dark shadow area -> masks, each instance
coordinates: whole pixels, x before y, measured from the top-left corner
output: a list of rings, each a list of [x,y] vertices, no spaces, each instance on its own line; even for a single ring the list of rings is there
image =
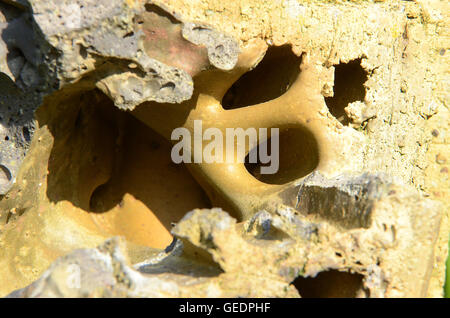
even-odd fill
[[[146,3],[145,6],[146,11],[149,12],[154,13],[169,20],[171,23],[175,24],[179,24],[182,22],[175,17],[161,8],[154,4],[148,3]]]
[[[256,178],[262,182],[270,184],[284,184],[296,180],[305,176],[312,172],[317,166],[319,162],[319,155],[317,141],[311,132],[306,129],[298,127],[299,128],[290,128],[280,131],[279,138],[279,168],[277,172],[273,174],[261,174],[261,166],[270,166],[270,163],[264,164],[259,160],[261,156],[258,156],[258,163],[250,163],[250,153],[259,150],[256,148],[252,149],[245,159],[245,165],[248,171]],[[266,141],[267,147],[268,155],[271,156],[272,137]]]
[[[6,193],[12,186],[12,180],[16,178],[19,166],[27,151],[35,128],[35,124],[33,120],[33,96],[19,89],[13,81],[4,73],[0,73],[0,163],[2,171],[0,173],[4,176],[0,178],[0,193]]]
[[[6,22],[2,23],[0,18],[0,36],[1,40],[6,46],[6,56],[0,56],[0,58],[6,58],[6,62],[10,71],[13,76],[16,83],[21,89],[36,88],[44,84],[42,79],[48,75],[48,68],[42,63],[44,59],[44,54],[49,54],[48,50],[49,48],[48,44],[38,29],[32,17],[29,7],[28,1],[25,1],[23,6],[15,2],[7,3],[0,3],[0,11]]]
[[[12,177],[10,170],[5,166],[0,164],[0,184],[6,184],[10,182]]]
[[[283,95],[293,83],[299,74],[300,70],[301,57],[296,56],[293,52],[290,45],[276,46],[269,47],[262,61],[256,67],[239,78],[231,87],[224,96],[222,100],[222,105],[224,109],[234,109],[269,101]]]
[[[48,84],[52,83],[54,79],[46,63],[42,63],[45,55],[50,60],[50,46],[44,37],[39,31],[31,13],[31,8],[27,0],[21,1],[0,1],[0,59],[4,68],[0,74],[0,162],[5,177],[0,178],[0,193],[7,193],[13,185],[12,181],[16,179],[18,171],[27,152],[35,129],[34,112],[41,102],[41,93],[48,89]],[[12,182],[5,182],[8,178]]]
[[[177,165],[173,163],[170,156],[171,144],[129,113],[120,110],[114,106],[111,100],[98,90],[85,90],[81,87],[79,91],[61,90],[48,99],[40,109],[38,118],[40,126],[47,125],[54,139],[48,163],[47,196],[53,202],[70,201],[74,206],[95,214],[102,214],[102,220],[108,220],[109,215],[114,215],[114,226],[122,233],[127,231],[127,226],[144,224],[148,231],[162,227],[169,231],[176,222],[189,211],[195,208],[211,208],[208,198],[193,178],[184,165]]]
[[[14,101],[22,101],[24,98],[24,94],[8,76],[4,73],[0,73],[0,125],[7,127],[16,126],[23,124],[23,119],[19,118],[21,117],[19,112],[15,106]],[[27,121],[31,118],[28,116]],[[11,136],[8,136],[9,140]]]
[[[363,275],[355,273],[342,272],[335,270],[331,270],[319,273],[316,277],[312,278],[310,277],[306,278],[301,276],[297,277],[292,283],[296,288],[301,296],[304,298],[355,298],[361,292],[363,292]]]
[[[368,78],[368,73],[361,67],[361,59],[357,59],[346,63],[342,63],[335,66],[334,87],[333,86],[334,96],[332,97],[326,97],[325,100],[331,114],[340,122],[345,125],[349,124],[349,119],[345,111],[348,104],[357,101],[364,101],[365,95],[365,89],[364,84]]]
[[[8,22],[19,17],[22,13],[25,8],[24,6],[17,3],[17,5],[15,2],[11,1],[10,3],[0,2],[0,11],[2,15],[5,19]]]

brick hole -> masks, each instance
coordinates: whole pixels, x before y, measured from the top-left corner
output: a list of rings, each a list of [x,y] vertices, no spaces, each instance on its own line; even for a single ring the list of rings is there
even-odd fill
[[[273,174],[261,174],[259,169],[263,166],[269,166],[271,163],[265,164],[261,163],[258,155],[258,163],[249,163],[250,153],[246,156],[245,163],[246,169],[256,178],[262,182],[270,184],[285,184],[305,176],[312,172],[317,166],[319,162],[318,147],[316,140],[310,131],[299,127],[297,128],[291,128],[280,130],[279,141],[279,171]],[[267,142],[268,155],[271,155],[270,151],[271,147],[271,138]],[[257,147],[251,150],[256,151]]]
[[[360,274],[356,273],[343,272],[335,270],[330,270],[319,273],[316,277],[306,277],[298,276],[292,283],[303,298],[354,298],[358,296],[364,296],[363,281],[364,276]]]
[[[269,47],[262,61],[252,70],[242,76],[231,86],[222,99],[222,105],[224,109],[236,109],[269,101],[278,97],[284,94],[297,77],[300,71],[301,56],[300,58],[293,53],[290,45],[285,45],[281,46],[275,46]]]
[[[206,194],[191,175],[184,165],[175,165],[170,158],[171,143],[166,140],[129,113],[119,110],[106,95],[97,90],[71,92],[76,89],[69,87],[53,94],[38,110],[38,124],[48,126],[54,140],[48,164],[47,195],[51,202],[68,201],[74,206],[88,212],[102,234],[123,236],[131,243],[164,249],[172,240],[170,233],[173,223],[177,222],[189,211],[195,208],[210,208],[211,204]],[[59,112],[50,112],[49,108],[57,105]]]
[[[348,104],[357,101],[364,101],[365,95],[366,94],[364,84],[368,78],[368,74],[361,65],[361,59],[356,59],[346,63],[341,63],[335,66],[334,85],[333,89],[334,93],[334,97],[326,97],[325,100],[331,114],[340,122],[345,125],[349,124],[349,119],[345,111]]]

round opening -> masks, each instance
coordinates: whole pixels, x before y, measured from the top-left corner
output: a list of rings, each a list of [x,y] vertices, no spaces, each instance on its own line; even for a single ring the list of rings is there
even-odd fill
[[[252,70],[246,73],[237,80],[230,88],[224,96],[222,100],[222,105],[224,109],[236,109],[269,101],[279,97],[287,91],[299,74],[300,70],[301,57],[299,57],[294,54],[290,45],[285,45],[281,46],[275,46],[269,47],[262,61]]]
[[[279,136],[273,136],[250,151],[245,160],[245,165],[248,171],[256,178],[264,183],[273,184],[285,184],[303,177],[309,174],[318,166],[319,160],[319,155],[317,142],[312,133],[306,129],[298,127],[299,128],[288,128],[280,131]],[[251,153],[257,151],[259,152],[262,145],[263,149],[267,149],[268,156],[271,160],[267,163],[262,162],[259,154],[257,162],[250,162]],[[278,159],[278,169],[269,169],[277,171],[274,173],[264,173],[262,167],[272,167],[276,168],[276,162]],[[277,146],[276,138],[278,138],[278,148]]]
[[[364,101],[365,95],[366,94],[364,84],[368,78],[368,74],[361,65],[361,59],[357,59],[346,63],[341,63],[335,66],[335,75],[333,91],[335,96],[331,97],[326,97],[325,100],[331,114],[339,121],[346,126],[350,121],[345,111],[348,104],[357,101]]]
[[[364,276],[357,273],[342,272],[335,270],[330,270],[328,271],[321,272],[315,277],[304,277],[300,276],[295,279],[292,284],[295,286],[302,298],[353,298],[367,295],[363,283]]]

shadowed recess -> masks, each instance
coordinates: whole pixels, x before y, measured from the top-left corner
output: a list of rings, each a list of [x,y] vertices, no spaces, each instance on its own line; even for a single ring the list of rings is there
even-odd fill
[[[358,296],[364,296],[363,281],[364,276],[360,274],[354,273],[342,272],[335,270],[330,270],[319,273],[315,278],[309,277],[306,278],[301,276],[297,277],[292,283],[296,288],[301,296],[304,298],[354,298]]]
[[[311,132],[306,129],[298,127],[299,128],[289,128],[284,130],[280,130],[279,139],[279,168],[277,172],[273,174],[261,174],[261,166],[270,166],[270,163],[262,163],[258,154],[258,163],[250,163],[250,153],[246,156],[245,163],[246,169],[256,178],[262,182],[270,184],[285,184],[303,177],[309,174],[318,166],[319,160],[319,155],[317,141]],[[276,158],[271,154],[272,139],[268,139],[267,146],[268,156],[272,156],[272,161]],[[258,151],[258,148],[254,148],[250,152]]]
[[[364,84],[368,78],[368,73],[361,67],[361,59],[357,59],[346,63],[341,63],[335,66],[334,83],[333,89],[334,93],[334,97],[326,97],[325,100],[331,114],[344,125],[349,124],[349,119],[345,111],[348,104],[357,101],[364,101],[365,95],[366,94]]]
[[[266,102],[279,97],[284,94],[295,80],[299,74],[300,70],[301,57],[296,56],[293,52],[290,45],[284,45],[282,46],[275,46],[269,47],[262,61],[253,70],[248,72],[239,78],[231,87],[224,96],[222,100],[222,105],[224,109],[234,109]]]
[[[166,247],[172,240],[170,232],[173,223],[178,221],[189,211],[195,208],[209,208],[210,204],[206,195],[187,170],[184,165],[177,165],[172,162],[170,155],[171,144],[148,127],[136,119],[129,113],[117,109],[103,93],[95,90],[74,94],[61,94],[61,99],[56,98],[48,105],[60,111],[47,111],[51,118],[41,120],[40,125],[47,124],[54,138],[54,142],[48,163],[47,196],[53,202],[69,201],[74,206],[88,212],[99,230],[109,235],[122,235],[132,242],[137,244],[160,248]]]

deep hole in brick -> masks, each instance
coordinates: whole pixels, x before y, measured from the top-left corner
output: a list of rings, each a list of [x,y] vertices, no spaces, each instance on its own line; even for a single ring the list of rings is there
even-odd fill
[[[364,101],[365,95],[365,89],[364,84],[368,78],[368,74],[361,65],[361,59],[356,59],[346,63],[342,63],[335,66],[334,85],[333,89],[334,95],[333,97],[326,97],[325,100],[331,114],[344,125],[349,124],[349,119],[345,111],[348,104],[357,101]]]
[[[354,298],[358,296],[363,296],[364,291],[363,284],[363,275],[356,273],[343,272],[335,270],[330,270],[319,273],[316,277],[306,277],[298,276],[292,283],[303,298]]]
[[[234,109],[269,101],[278,97],[284,94],[295,80],[300,72],[301,57],[297,56],[293,53],[290,45],[285,45],[281,46],[275,46],[269,47],[263,59],[256,67],[239,78],[229,89],[222,99],[222,105],[224,109]]]
[[[47,196],[54,204],[66,201],[66,207],[75,206],[80,213],[80,224],[90,228],[90,221],[82,221],[84,213],[89,213],[89,219],[93,220],[100,233],[123,236],[131,243],[164,249],[172,240],[170,233],[173,224],[180,220],[186,212],[195,208],[210,208],[211,204],[207,196],[191,175],[184,165],[177,165],[172,162],[170,154],[171,143],[129,114],[116,108],[108,97],[96,89],[84,91],[82,87],[74,85],[47,98],[43,105],[37,110],[37,117],[40,124],[48,127],[54,141],[48,163]],[[59,111],[50,111],[56,104]]]
[[[245,165],[248,171],[256,178],[264,183],[273,184],[284,184],[296,180],[309,174],[317,167],[319,160],[318,146],[313,134],[306,129],[299,127],[295,128],[280,129],[279,140],[279,163],[278,172],[271,174],[261,174],[261,166],[269,167],[271,163],[264,164],[260,161],[260,157],[258,154],[258,162],[254,163],[250,163],[250,152],[245,159]],[[267,146],[268,156],[275,160],[271,153],[271,147],[272,139],[267,140]],[[256,147],[251,151],[257,151]]]

